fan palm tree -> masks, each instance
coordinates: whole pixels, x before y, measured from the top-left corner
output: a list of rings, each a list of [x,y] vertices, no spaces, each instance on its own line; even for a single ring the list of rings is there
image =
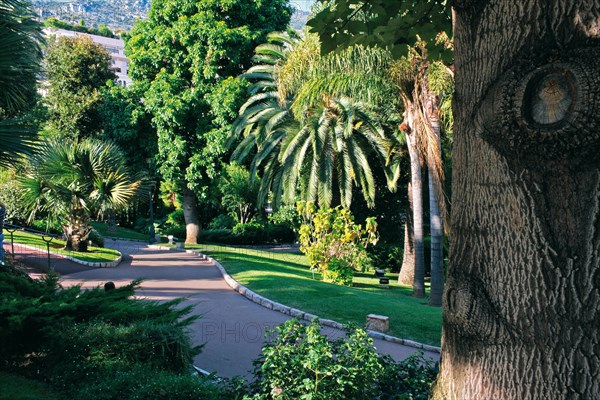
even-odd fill
[[[13,118],[30,105],[35,94],[36,81],[42,56],[41,45],[43,41],[39,24],[34,19],[29,3],[18,0],[0,0],[0,166],[8,166],[17,159],[19,155],[26,154],[31,150],[36,138],[36,130],[26,124],[21,120]]]
[[[87,251],[87,239],[92,229],[88,224],[93,213],[124,208],[135,195],[142,182],[131,177],[125,166],[125,161],[120,149],[113,144],[91,139],[88,139],[77,143],[57,142],[46,142],[30,159],[30,170],[27,176],[20,181],[25,191],[25,198],[31,210],[32,219],[37,212],[44,212],[62,222],[63,231],[66,238],[66,250]]]

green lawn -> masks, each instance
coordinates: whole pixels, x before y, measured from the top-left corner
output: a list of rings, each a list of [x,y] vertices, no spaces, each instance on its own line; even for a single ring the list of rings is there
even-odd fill
[[[61,398],[56,394],[45,384],[41,382],[29,379],[16,375],[0,372],[0,400],[57,400]]]
[[[121,255],[118,251],[106,248],[88,247],[89,252],[80,252],[66,251],[62,249],[65,245],[64,241],[54,238],[50,244],[50,251],[56,253],[69,256],[87,262],[110,262],[115,260]],[[14,232],[14,242],[37,247],[42,249],[46,249],[46,245],[41,236],[18,231]],[[10,233],[5,233],[5,243],[10,243]]]
[[[394,274],[389,274],[391,284],[389,289],[380,289],[378,280],[370,273],[355,275],[354,287],[343,287],[319,281],[319,274],[312,275],[305,257],[299,254],[279,253],[210,245],[196,246],[221,262],[232,277],[252,290],[274,301],[329,319],[344,323],[355,323],[364,326],[366,315],[371,313],[390,316],[390,334],[395,336],[433,345],[440,346],[442,317],[441,308],[427,306],[427,299],[416,299],[411,296],[412,288],[397,285]]]
[[[124,239],[137,240],[148,241],[149,237],[149,234],[143,234],[136,231],[118,226],[115,226],[113,232],[108,232],[108,227],[106,223],[94,222],[90,222],[90,225],[104,237],[120,238]]]

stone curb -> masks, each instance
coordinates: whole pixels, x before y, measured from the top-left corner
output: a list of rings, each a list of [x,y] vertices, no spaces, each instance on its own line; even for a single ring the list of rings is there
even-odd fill
[[[122,255],[119,251],[120,256],[115,260],[111,262],[91,262],[83,261],[73,257],[57,253],[51,251],[50,254],[62,258],[72,261],[79,264],[92,267],[107,268],[112,268],[117,266],[122,260]],[[20,246],[28,249],[37,250],[41,249],[38,247],[17,243]]]
[[[187,251],[189,253],[201,254],[207,259],[214,262],[226,282],[231,288],[255,303],[272,310],[288,315],[309,321],[317,317],[321,326],[326,326],[338,329],[343,330],[345,326],[338,322],[327,319],[322,319],[317,316],[273,301],[263,297],[242,285],[230,276],[221,264],[212,257],[208,257],[197,251]],[[441,348],[416,342],[411,340],[399,338],[379,332],[371,330],[366,331],[372,338],[379,339],[389,342],[416,348],[436,353],[441,353]]]

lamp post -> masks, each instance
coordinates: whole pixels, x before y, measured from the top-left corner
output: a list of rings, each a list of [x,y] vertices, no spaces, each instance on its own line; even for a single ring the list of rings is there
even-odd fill
[[[152,244],[156,242],[154,225],[153,204],[153,197],[154,181],[152,181],[152,185],[149,190],[149,217],[150,221],[149,234],[149,243]],[[148,166],[149,172],[152,177],[152,170],[151,165],[152,161],[151,157],[146,159]]]

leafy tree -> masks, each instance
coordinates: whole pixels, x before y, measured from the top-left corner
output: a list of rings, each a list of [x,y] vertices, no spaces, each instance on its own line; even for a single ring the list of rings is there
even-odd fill
[[[199,232],[199,220],[196,208],[196,200],[205,198],[210,182],[218,176],[220,161],[226,151],[225,142],[230,126],[241,103],[241,95],[246,87],[246,82],[233,78],[249,67],[253,48],[262,41],[268,32],[285,28],[290,18],[291,10],[286,0],[249,1],[217,0],[192,1],[157,0],[153,2],[147,19],[136,23],[126,47],[131,62],[130,75],[145,87],[144,104],[152,114],[158,137],[157,165],[164,178],[176,184],[176,189],[182,196],[187,229],[186,243],[196,243]]]
[[[99,109],[103,98],[102,89],[106,86],[107,82],[115,79],[114,72],[109,68],[110,56],[100,45],[94,43],[89,37],[79,36],[74,38],[62,37],[57,39],[50,45],[45,62],[45,66],[48,77],[47,86],[47,94],[44,100],[49,110],[50,115],[49,126],[50,131],[61,137],[73,138],[83,138],[95,135],[101,132],[103,124]]]
[[[30,159],[30,170],[26,177],[20,180],[25,192],[25,198],[32,213],[32,219],[37,212],[44,212],[61,222],[66,240],[66,250],[87,251],[87,239],[92,229],[88,224],[92,214],[126,207],[140,186],[140,181],[133,178],[128,171],[122,154],[116,145],[93,139],[88,139],[79,142],[55,141],[46,143]]]
[[[311,27],[311,32],[319,33],[324,53],[341,50],[347,47],[359,44],[367,46],[376,46],[390,50],[396,58],[407,54],[408,48],[415,45],[420,40],[424,40],[433,59],[443,58],[448,62],[451,58],[451,54],[445,49],[435,45],[435,38],[442,32],[451,35],[451,12],[449,0],[336,0],[326,3],[308,20],[307,25]]]
[[[151,117],[141,101],[144,90],[137,85],[130,85],[126,87],[110,83],[103,91],[103,99],[99,111],[103,123],[101,137],[106,140],[114,142],[122,149],[128,166],[135,171],[142,171],[148,168],[148,158],[157,152],[157,141],[156,132],[151,123]]]
[[[16,0],[0,0],[0,7],[0,166],[8,166],[15,162],[19,155],[27,154],[31,149],[35,141],[37,130],[22,121],[14,118],[31,106],[36,96],[36,83],[42,56],[41,47],[43,41],[39,24],[35,20],[35,15],[27,2]]]

